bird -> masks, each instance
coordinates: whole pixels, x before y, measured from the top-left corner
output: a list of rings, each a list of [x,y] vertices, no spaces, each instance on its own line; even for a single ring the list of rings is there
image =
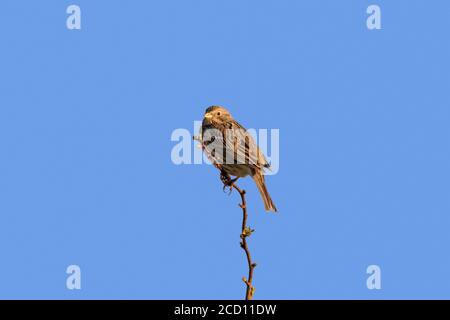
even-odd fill
[[[221,178],[225,186],[231,187],[240,178],[250,176],[254,181],[260,193],[266,211],[277,212],[277,209],[271,198],[266,186],[264,175],[264,169],[270,169],[270,165],[257,145],[252,137],[243,126],[236,121],[228,110],[222,106],[214,105],[206,109],[200,130],[200,139],[202,148],[211,161],[221,172]],[[235,176],[234,180],[229,176]]]

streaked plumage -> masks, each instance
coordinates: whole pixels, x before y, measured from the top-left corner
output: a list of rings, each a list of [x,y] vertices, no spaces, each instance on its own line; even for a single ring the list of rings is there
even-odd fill
[[[240,178],[250,175],[255,182],[261,195],[266,210],[276,212],[277,210],[267,190],[263,173],[265,168],[270,168],[270,165],[256,144],[254,140],[244,127],[237,122],[225,108],[218,106],[212,106],[206,109],[201,129],[202,144],[205,152],[210,160],[221,170],[230,175]]]

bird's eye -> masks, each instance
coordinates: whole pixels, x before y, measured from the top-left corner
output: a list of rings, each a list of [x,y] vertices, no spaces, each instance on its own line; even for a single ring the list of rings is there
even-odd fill
[[[221,113],[219,112],[217,112],[217,114],[219,117]]]

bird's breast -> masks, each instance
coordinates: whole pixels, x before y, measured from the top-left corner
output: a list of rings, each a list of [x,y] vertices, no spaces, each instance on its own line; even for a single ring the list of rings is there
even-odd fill
[[[252,173],[251,169],[249,165],[241,164],[223,164],[222,167],[223,170],[230,175],[238,177],[244,177],[248,175],[251,175]]]

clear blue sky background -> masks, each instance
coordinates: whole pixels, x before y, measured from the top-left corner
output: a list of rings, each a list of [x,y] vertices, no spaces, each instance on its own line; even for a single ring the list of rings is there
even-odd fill
[[[33,1],[3,0],[0,7],[0,298],[220,298],[241,299],[245,293],[241,277],[247,274],[246,260],[239,244],[241,216],[238,194],[224,195],[215,168],[204,165],[173,165],[170,158],[172,129],[191,128],[194,120],[200,120],[207,105],[224,104],[247,127],[280,128],[280,172],[267,178],[269,189],[279,209],[278,215],[266,214],[251,179],[240,184],[248,191],[250,224],[257,232],[248,240],[257,265],[254,281],[257,299],[340,298],[450,298],[450,125],[449,1],[312,1],[92,1]],[[382,7],[382,31],[369,31],[366,27],[366,7],[374,2]],[[82,31],[66,30],[66,7],[74,2],[82,8]],[[74,263],[82,268],[82,291],[66,290],[66,267]],[[366,267],[374,263],[382,268],[382,290],[366,289]]]

